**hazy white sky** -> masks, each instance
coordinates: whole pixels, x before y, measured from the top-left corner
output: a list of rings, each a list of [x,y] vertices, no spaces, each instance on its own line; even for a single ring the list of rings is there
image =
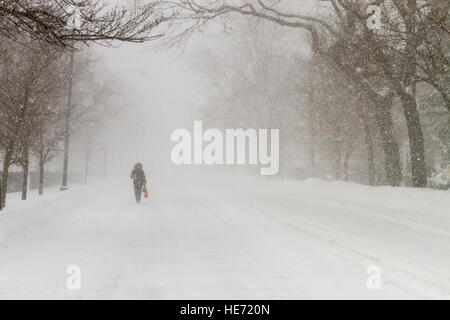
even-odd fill
[[[173,144],[170,140],[170,135],[173,130],[181,127],[192,128],[193,120],[199,119],[198,110],[205,104],[205,89],[201,84],[199,76],[191,66],[185,61],[191,58],[179,48],[156,50],[154,43],[137,44],[123,43],[116,43],[117,48],[94,47],[95,54],[101,58],[103,64],[114,79],[118,79],[123,86],[118,101],[121,111],[120,116],[117,120],[110,123],[109,132],[109,159],[108,164],[112,171],[124,171],[134,163],[139,161],[150,167],[159,167],[164,163],[170,163],[170,149]],[[208,39],[215,39],[215,35],[211,37],[199,36],[200,41],[196,41],[185,49],[190,53],[192,46],[197,47],[193,52],[202,52],[198,49],[204,43],[209,43]],[[298,5],[298,2],[285,1],[287,6]],[[305,45],[295,43],[296,51]],[[309,0],[305,0],[301,7],[308,7]],[[132,4],[133,0],[122,0],[127,2]]]
[[[180,54],[180,49],[160,50],[155,50],[151,44],[136,44],[122,43],[116,48],[95,47],[95,51],[110,74],[122,84],[119,101],[120,114],[116,121],[111,121],[109,133],[110,167],[122,170],[133,163],[139,161],[151,167],[160,165],[170,160],[170,134],[174,129],[191,125],[198,113],[197,111],[203,103],[202,92],[198,79]]]

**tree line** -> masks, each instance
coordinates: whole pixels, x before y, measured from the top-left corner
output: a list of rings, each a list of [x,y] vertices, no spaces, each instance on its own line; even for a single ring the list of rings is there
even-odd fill
[[[285,102],[292,105],[287,115],[278,114],[274,117],[289,117],[304,127],[300,135],[309,137],[311,168],[315,168],[317,151],[324,150],[319,155],[331,158],[337,180],[348,176],[349,159],[361,143],[365,144],[368,184],[376,184],[377,146],[381,146],[384,182],[394,187],[409,181],[413,187],[426,187],[435,165],[447,170],[449,163],[449,124],[450,100],[449,77],[450,29],[449,22],[450,2],[435,0],[425,1],[415,0],[367,1],[333,0],[310,1],[318,10],[308,13],[306,2],[276,1],[207,1],[185,0],[166,2],[167,8],[176,9],[178,25],[168,31],[173,44],[183,43],[198,31],[205,31],[208,25],[215,22],[225,30],[237,30],[248,35],[247,42],[243,43],[232,52],[236,58],[241,59],[241,66],[252,69],[250,83],[260,80],[259,87],[269,77],[274,77],[267,85],[276,86],[278,94],[272,104],[273,109],[263,107],[268,101],[245,107],[270,117],[283,94],[294,96],[299,92],[301,101]],[[300,38],[306,35],[310,44],[310,55],[292,63],[292,57],[285,56],[281,59],[268,59],[264,49],[247,58],[244,50],[256,50],[249,39],[255,32],[255,26],[268,23],[279,26],[273,39],[260,39],[262,48],[268,42],[277,42],[277,38],[289,38],[282,46],[289,48],[294,43],[303,44]],[[255,87],[241,87],[228,94],[227,106],[237,103],[230,100],[230,95],[237,100],[247,90],[247,96],[257,97]],[[221,84],[222,91],[237,82],[243,84],[243,68],[225,85]],[[397,124],[401,120],[406,126],[406,141],[400,141],[402,133]],[[266,100],[271,97],[270,90],[257,91]],[[402,149],[407,146],[408,160],[403,162]],[[371,25],[375,17],[379,19],[379,28]],[[430,144],[426,145],[425,131],[430,134]],[[295,106],[308,106],[299,114]],[[293,81],[298,86],[287,92]],[[373,8],[377,8],[378,18],[374,16]],[[217,87],[217,77],[210,82]],[[440,151],[426,149],[432,145]],[[401,111],[403,119],[398,118],[397,111]],[[282,121],[280,126],[286,126],[288,122]],[[234,108],[228,108],[228,116]],[[265,71],[270,70],[270,76]]]
[[[26,199],[31,157],[37,159],[39,170],[39,194],[43,193],[44,186],[45,166],[61,149],[64,135],[80,135],[86,142],[86,158],[89,159],[93,142],[93,129],[104,125],[105,118],[112,113],[111,106],[111,86],[101,82],[93,72],[94,58],[85,47],[91,43],[97,43],[109,47],[114,41],[141,42],[157,39],[161,36],[153,33],[153,29],[168,18],[156,11],[153,4],[147,4],[137,7],[114,6],[102,0],[44,0],[9,0],[0,2],[0,150],[2,165],[0,209],[5,206],[9,172],[11,165],[21,166],[23,172],[22,191],[22,199]],[[70,81],[75,84],[73,90],[78,91],[69,106],[70,118],[64,116]],[[70,57],[74,52],[76,57],[73,63]],[[70,121],[70,127],[66,126],[66,121]]]

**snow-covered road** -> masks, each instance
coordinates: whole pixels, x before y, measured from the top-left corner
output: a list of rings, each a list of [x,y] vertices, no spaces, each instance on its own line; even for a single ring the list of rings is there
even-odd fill
[[[22,202],[13,198],[4,214],[0,216],[0,298],[70,298],[207,299],[223,299],[384,298],[450,298],[450,193],[443,191],[415,190],[404,188],[375,188],[345,183],[332,183],[315,180],[301,182],[231,177],[218,179],[214,177],[201,179],[154,179],[150,189],[150,199],[139,205],[133,202],[129,180],[100,182],[84,187],[74,187],[66,192],[51,190],[44,197]],[[78,265],[81,271],[81,290],[68,290],[66,285],[68,265]],[[380,290],[369,290],[366,285],[369,265],[380,267],[382,284]]]

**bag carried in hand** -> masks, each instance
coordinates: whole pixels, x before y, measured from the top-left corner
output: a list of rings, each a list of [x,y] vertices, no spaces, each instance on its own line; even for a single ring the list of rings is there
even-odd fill
[[[148,191],[145,185],[143,189],[144,195],[145,196],[143,197],[148,198]]]

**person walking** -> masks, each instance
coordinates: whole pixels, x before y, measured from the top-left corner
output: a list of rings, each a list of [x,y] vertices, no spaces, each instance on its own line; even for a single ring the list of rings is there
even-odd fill
[[[139,203],[141,202],[141,196],[144,188],[146,188],[146,179],[142,164],[140,163],[135,164],[135,165],[130,177],[133,179],[134,190],[135,194],[136,202]]]

